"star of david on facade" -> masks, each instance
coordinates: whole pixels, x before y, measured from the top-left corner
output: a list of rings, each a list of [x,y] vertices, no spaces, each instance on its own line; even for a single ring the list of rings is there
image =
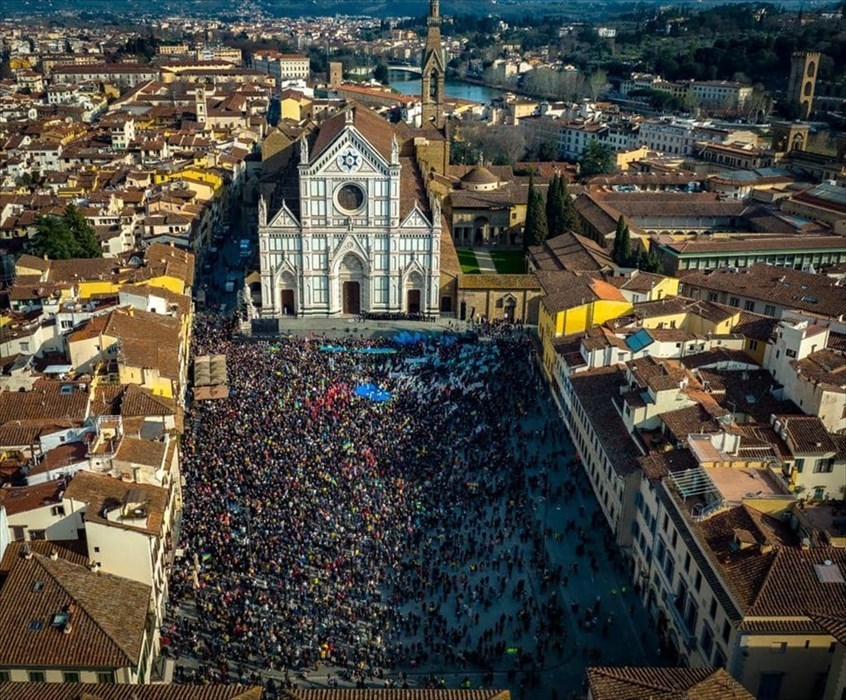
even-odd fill
[[[347,173],[357,171],[361,166],[361,155],[352,149],[347,149],[338,156],[337,161],[340,169]]]

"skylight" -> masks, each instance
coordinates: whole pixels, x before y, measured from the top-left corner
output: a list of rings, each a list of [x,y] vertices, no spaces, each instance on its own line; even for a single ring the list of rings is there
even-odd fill
[[[826,560],[822,565],[818,564],[813,566],[818,579],[822,583],[846,583],[846,580],[837,564],[833,564],[830,560]]]

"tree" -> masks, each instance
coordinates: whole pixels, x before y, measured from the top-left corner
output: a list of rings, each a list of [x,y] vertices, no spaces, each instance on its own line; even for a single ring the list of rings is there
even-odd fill
[[[553,178],[550,184],[547,192],[546,207],[546,213],[548,232],[552,238],[563,233],[563,226],[562,215],[564,210],[563,191],[561,187],[563,182],[560,175],[556,173]]]
[[[55,216],[40,217],[36,222],[37,230],[29,249],[34,255],[45,256],[51,259],[90,258],[102,257],[102,250],[92,229],[75,205],[70,203],[61,217]]]
[[[43,256],[52,259],[67,259],[76,257],[77,245],[68,227],[62,217],[49,216],[39,218],[36,222],[37,231],[30,245],[30,252],[39,257]]]
[[[614,170],[613,153],[612,146],[594,139],[589,141],[583,151],[579,162],[581,167],[580,173],[584,177],[610,173]]]
[[[564,231],[570,231],[576,233],[581,233],[581,222],[573,199],[570,195],[568,189],[566,179],[562,174],[560,184],[561,195],[563,202],[562,225]]]
[[[663,274],[663,264],[661,258],[654,249],[650,250],[648,254],[641,248],[638,253],[636,265],[639,270],[652,273]]]
[[[561,174],[555,174],[547,192],[546,208],[547,224],[549,238],[568,232],[580,233],[581,229],[580,222],[573,200],[570,196],[567,187],[567,182],[565,176]]]
[[[34,179],[32,173],[27,171],[21,174],[15,181],[18,186],[29,188],[34,184]]]
[[[595,101],[607,90],[609,83],[605,71],[599,69],[588,76],[585,86],[592,100]]]
[[[374,71],[374,79],[380,83],[384,85],[389,84],[389,73],[388,66],[384,63],[379,63],[376,67]]]
[[[523,237],[523,246],[525,250],[532,245],[543,245],[547,238],[548,232],[544,199],[543,195],[535,188],[534,179],[534,173],[530,177],[527,205],[526,223],[525,223]]]
[[[92,227],[85,219],[77,207],[72,203],[67,206],[63,219],[64,218],[79,248],[77,257],[90,258],[102,257],[102,249],[98,241],[95,233]]]
[[[612,252],[612,258],[620,267],[626,267],[630,265],[632,256],[630,234],[625,218],[621,215],[618,220],[616,228],[614,242]]]

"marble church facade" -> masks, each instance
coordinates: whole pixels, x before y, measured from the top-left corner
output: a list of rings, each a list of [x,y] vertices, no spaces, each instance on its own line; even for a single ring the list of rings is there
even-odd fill
[[[425,130],[419,135],[406,132],[400,145],[394,126],[365,107],[353,104],[321,123],[315,132],[302,134],[298,140],[299,160],[281,174],[275,196],[259,200],[261,317],[310,316],[328,317],[373,312],[437,315],[441,306],[440,251],[442,227],[439,200],[428,195],[416,154],[416,143],[433,135],[445,142],[443,94],[445,68],[440,31],[439,0],[430,0],[427,41],[424,48],[422,81]]]
[[[435,197],[429,202],[414,158],[400,158],[398,144],[390,124],[363,107],[355,105],[323,123],[311,147],[308,137],[300,139],[299,180],[299,202],[281,202],[277,211],[269,212],[266,200],[262,199],[259,206],[262,317],[355,315],[361,312],[396,312],[438,314],[439,284],[440,209]]]

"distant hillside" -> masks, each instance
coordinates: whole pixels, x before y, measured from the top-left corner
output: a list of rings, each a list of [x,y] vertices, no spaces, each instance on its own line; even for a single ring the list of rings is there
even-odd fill
[[[364,15],[379,17],[424,16],[428,7],[428,0],[243,0],[237,3],[230,0],[147,0],[140,9],[138,0],[20,0],[16,2],[0,2],[7,14],[29,16],[83,11],[98,15],[142,16],[181,15],[236,17],[255,16],[257,10],[273,16],[291,16]],[[627,0],[608,0],[597,2],[585,2],[581,0],[441,0],[442,14],[491,14],[505,17],[532,14],[553,14],[569,20],[593,20],[608,19],[618,12],[630,11],[632,3]],[[729,4],[749,0],[642,0],[644,5],[687,6],[701,9],[710,5]],[[834,0],[781,0],[778,4],[786,8],[803,6],[807,11],[831,5]]]

